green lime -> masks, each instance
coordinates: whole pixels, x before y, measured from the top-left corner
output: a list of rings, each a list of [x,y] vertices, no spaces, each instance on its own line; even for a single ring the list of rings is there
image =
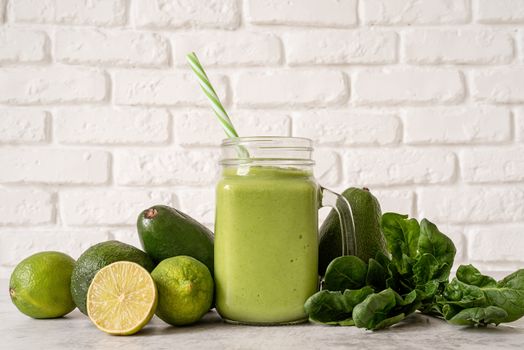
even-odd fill
[[[156,284],[158,291],[158,304],[156,315],[167,323],[178,326],[191,324],[199,320],[210,308],[212,302],[214,290],[214,283],[208,268],[203,263],[189,256],[176,256],[162,261],[153,271],[151,275]]]
[[[71,312],[76,307],[71,296],[70,287],[71,277],[75,262],[75,260],[64,253],[52,251],[47,251],[35,254],[28,257],[19,263],[15,268],[11,276],[9,290],[11,299],[17,308],[23,313],[31,317],[39,319],[61,317]]]
[[[154,267],[153,263],[146,253],[135,247],[115,240],[99,243],[89,248],[78,258],[73,271],[71,279],[71,294],[76,305],[82,313],[87,314],[87,309],[86,304],[88,289],[96,273],[102,268],[114,262],[121,261],[128,261],[137,263],[150,272]]]
[[[97,272],[89,288],[87,298],[87,307],[89,319],[101,330],[112,335],[131,335],[143,328],[153,317],[157,303],[157,292],[155,284],[148,271],[136,263],[125,261],[119,261],[106,266]]]

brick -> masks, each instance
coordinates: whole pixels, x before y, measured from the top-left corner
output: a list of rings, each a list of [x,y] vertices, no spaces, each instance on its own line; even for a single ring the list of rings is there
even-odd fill
[[[524,142],[524,107],[520,107],[515,109],[513,115],[514,113],[514,117],[516,126],[516,139],[522,143]]]
[[[155,33],[135,32],[124,30],[111,30],[113,31],[94,29],[96,30],[71,30],[58,30],[55,35],[55,55],[57,60],[61,62],[77,64],[92,64],[96,65],[103,64],[119,66],[167,66],[169,58],[167,41],[161,36]]]
[[[495,143],[511,140],[511,117],[508,109],[489,106],[478,106],[480,107],[428,108],[407,109],[405,113],[404,126],[404,142],[411,144],[426,144],[430,143],[437,144],[472,143]]]
[[[522,29],[518,31],[517,36],[517,49],[520,61],[523,62],[524,62],[524,30]]]
[[[61,217],[67,225],[79,225],[83,226],[102,225],[132,225],[136,224],[136,218],[141,211],[149,207],[157,204],[172,205],[172,193],[165,191],[153,191],[121,189],[102,189],[94,190],[92,189],[88,191],[84,190],[66,191],[60,193],[60,207]]]
[[[256,24],[289,25],[322,26],[331,27],[354,27],[357,23],[357,0],[326,0],[319,2],[314,0],[290,1],[254,0],[248,0],[246,5],[247,7],[247,21]]]
[[[483,23],[524,23],[524,0],[477,0],[476,13],[476,18],[478,22]]]
[[[366,30],[310,30],[306,31],[294,31],[283,34],[283,40],[286,53],[286,60],[290,65],[311,64],[367,64],[390,63],[395,62],[397,58],[396,52],[397,42],[397,35],[393,32],[386,32]]]
[[[47,117],[46,112],[38,110],[28,109],[0,109],[0,143],[37,143],[46,141],[46,123]]]
[[[486,147],[463,150],[460,153],[461,174],[465,182],[472,183],[501,182],[521,181],[524,180],[524,147],[501,147],[500,148]]]
[[[0,225],[31,225],[52,223],[54,220],[54,206],[52,196],[49,192],[32,189],[16,189],[0,188]]]
[[[466,23],[470,17],[468,0],[462,0],[447,1],[437,0],[420,0],[416,1],[410,0],[362,0],[360,4],[362,20],[365,24],[372,25],[416,25],[439,24],[445,24]]]
[[[199,222],[205,225],[213,225],[215,218],[215,188],[192,188],[190,189],[185,189],[177,191],[180,202],[180,210],[189,215]]]
[[[225,137],[224,132],[212,110],[192,110],[190,111],[173,111],[174,121],[174,138],[176,143],[183,146],[218,146]],[[245,136],[257,136],[261,135],[284,136],[290,136],[291,121],[289,116],[279,113],[256,111],[245,111],[231,110],[230,116],[235,127],[239,134]]]
[[[0,168],[3,169],[0,173],[0,183],[34,183],[57,184],[99,184],[107,182],[109,175],[108,173],[109,157],[106,152],[89,150],[80,150],[49,148],[11,148],[3,147],[0,151]]]
[[[42,32],[26,30],[22,30],[9,28],[0,29],[0,47],[2,48],[0,51],[0,63],[36,62],[40,62],[46,60],[47,56],[46,44],[47,42],[47,36]]]
[[[95,102],[104,100],[106,95],[106,76],[98,71],[86,69],[66,67],[40,68],[26,68],[7,68],[0,71],[0,102],[11,104],[36,104],[59,103],[86,102]]]
[[[373,195],[378,199],[381,207],[382,213],[390,212],[394,212],[403,214],[407,214],[410,216],[414,215],[413,208],[414,210],[414,195],[413,191],[407,190],[386,190],[382,189],[376,190],[372,188],[370,190]]]
[[[399,139],[401,126],[398,118],[393,115],[354,111],[350,112],[344,111],[309,111],[296,113],[293,125],[293,134],[295,135],[309,138],[322,145],[344,146],[363,145],[383,145],[397,143]]]
[[[522,62],[524,62],[524,29],[523,31],[522,29],[518,31],[517,36],[517,48],[519,60]]]
[[[204,62],[206,67],[217,66],[232,66],[243,65],[247,66],[260,65],[273,65],[277,64],[281,61],[282,53],[280,40],[274,35],[251,32],[241,32],[215,31],[213,32],[183,33],[176,33],[172,39],[172,43],[175,65],[186,67],[187,65],[186,54],[193,51],[197,53],[201,61]]]
[[[144,151],[140,150],[115,151],[115,179],[117,184],[128,185],[207,185],[215,183],[218,173],[218,156],[217,152],[198,150],[191,151],[171,150],[167,151],[163,150]]]
[[[98,107],[70,107],[57,109],[54,118],[54,135],[59,142],[69,144],[151,144],[164,143],[169,140],[170,116],[166,110],[158,109]]]
[[[166,29],[188,27],[201,27],[231,29],[238,27],[240,23],[240,8],[237,0],[186,0],[182,1],[178,0],[138,0],[134,2],[133,20],[138,27],[157,28],[164,28]]]
[[[193,105],[204,106],[209,107],[209,101],[201,90],[197,82],[193,73],[172,73],[165,71],[148,71],[130,70],[128,71],[119,71],[114,74],[114,99],[117,104],[126,105],[176,106]],[[218,76],[210,74],[209,78],[217,92],[223,103],[227,103],[227,82],[224,76]]]
[[[441,103],[455,103],[463,99],[465,94],[461,75],[458,71],[442,69],[408,68],[386,68],[373,70],[367,69],[358,71],[353,78],[352,92],[354,102],[361,104],[377,104],[392,105],[404,103],[413,103],[417,104],[426,103],[440,104]]]
[[[418,196],[418,211],[420,216],[434,219],[436,221],[452,223],[504,222],[519,221],[524,220],[524,206],[522,206],[524,198],[524,187],[516,185],[509,187],[498,187],[476,186],[461,188],[425,188],[420,190]]]
[[[407,62],[422,64],[438,64],[442,63],[461,64],[492,64],[507,63],[511,61],[514,55],[513,42],[511,36],[507,33],[490,30],[453,30],[431,29],[419,30],[410,30],[405,33],[403,44],[403,55]]]
[[[339,154],[333,151],[328,150],[320,148],[316,148],[313,153],[313,159],[316,163],[314,169],[314,174],[316,179],[319,183],[323,185],[331,188],[338,185],[342,179],[341,160]]]
[[[251,107],[298,106],[314,106],[316,107],[340,104],[347,100],[348,94],[348,89],[345,81],[345,77],[342,73],[335,71],[310,71],[280,70],[279,71],[259,72],[242,72],[238,77],[235,88],[235,101],[238,105]]]
[[[474,98],[477,100],[502,103],[524,102],[524,90],[521,83],[524,79],[524,66],[516,65],[511,67],[493,68],[473,72],[471,92]]]
[[[506,224],[502,225],[478,226],[469,227],[466,232],[468,239],[468,259],[475,261],[491,262],[498,261],[522,261],[522,253],[524,250],[524,242],[522,238],[523,225],[515,224],[509,225]]]
[[[35,23],[70,24],[75,25],[112,26],[125,24],[126,20],[126,5],[127,1],[123,0],[19,0],[10,2],[10,18],[16,22]]]
[[[454,178],[455,170],[455,155],[451,152],[443,150],[429,149],[399,148],[391,149],[383,148],[385,149],[355,150],[357,149],[346,151],[343,160],[344,168],[346,172],[345,182],[355,185],[368,186],[383,186],[417,184],[432,184],[449,182]]]
[[[0,23],[3,23],[5,21],[5,17],[6,3],[7,0],[0,0]]]
[[[19,231],[0,231],[0,265],[13,267],[20,262],[20,260],[35,253],[43,251],[60,251],[70,255],[76,259],[88,248],[93,245],[100,242],[105,241],[109,238],[108,233],[104,230],[78,230],[59,228],[41,230],[35,229]]]

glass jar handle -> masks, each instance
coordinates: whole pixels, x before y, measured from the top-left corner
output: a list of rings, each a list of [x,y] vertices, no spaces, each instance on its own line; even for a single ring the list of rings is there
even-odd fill
[[[355,229],[351,207],[348,201],[342,196],[323,187],[320,187],[321,191],[321,207],[327,206],[332,207],[337,213],[339,218],[341,231],[342,255],[357,254],[356,250],[355,233]]]

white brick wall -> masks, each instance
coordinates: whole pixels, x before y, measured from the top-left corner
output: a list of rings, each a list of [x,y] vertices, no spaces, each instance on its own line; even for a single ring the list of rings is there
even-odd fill
[[[417,1],[407,0],[361,0],[360,4],[362,8],[362,21],[368,25],[416,25],[465,23],[471,17],[470,12],[470,1],[466,0],[421,0]]]
[[[154,203],[173,204],[211,228],[214,220],[214,184],[217,178],[217,147],[224,135],[183,57],[189,51],[197,51],[241,135],[292,135],[312,138],[315,142],[316,175],[321,183],[338,191],[352,185],[369,186],[381,200],[384,211],[397,211],[433,220],[456,241],[459,261],[479,263],[482,268],[503,269],[524,265],[524,5],[524,0],[305,0],[299,1],[233,0],[0,0],[0,278],[7,276],[20,259],[39,250],[54,249],[68,252],[76,257],[91,244],[111,238],[139,244],[133,228],[139,211]]]

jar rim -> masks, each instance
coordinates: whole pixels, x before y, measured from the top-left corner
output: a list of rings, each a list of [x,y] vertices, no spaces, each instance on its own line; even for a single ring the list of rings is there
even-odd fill
[[[303,137],[279,136],[245,136],[243,137],[237,137],[227,138],[222,140],[221,146],[241,145],[245,143],[265,142],[276,141],[283,142],[288,141],[291,143],[301,143],[290,147],[294,147],[307,148],[313,150],[312,146],[313,142],[311,139]]]
[[[221,144],[222,154],[221,165],[258,164],[282,164],[296,166],[298,165],[309,166],[315,164],[311,157],[313,150],[313,140],[302,137],[276,136],[248,136],[224,139]],[[246,154],[250,155],[248,157],[242,156]]]

